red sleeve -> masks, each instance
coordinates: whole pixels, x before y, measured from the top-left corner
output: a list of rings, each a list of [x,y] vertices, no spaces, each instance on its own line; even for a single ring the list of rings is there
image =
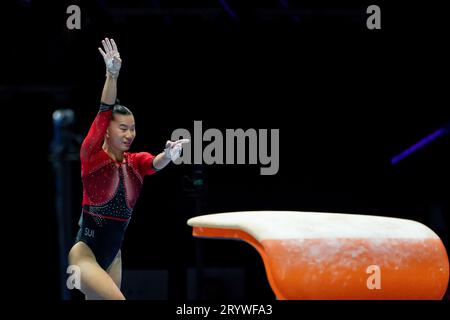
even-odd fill
[[[80,152],[80,157],[81,161],[85,161],[89,159],[92,155],[101,150],[103,143],[105,134],[111,120],[112,112],[113,105],[107,105],[102,103],[100,106],[100,109],[94,121],[91,126],[89,131],[86,137],[83,141]]]
[[[154,173],[158,171],[153,167],[153,161],[155,157],[151,154],[147,152],[138,152],[140,153],[135,153],[135,161],[138,169],[141,176],[150,175],[154,174]]]

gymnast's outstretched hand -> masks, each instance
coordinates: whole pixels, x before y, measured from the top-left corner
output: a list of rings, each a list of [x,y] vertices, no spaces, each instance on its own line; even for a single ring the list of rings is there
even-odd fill
[[[175,161],[181,154],[182,149],[182,145],[185,143],[189,143],[191,141],[188,139],[179,139],[181,140],[173,141],[175,142],[168,140],[166,144],[164,151],[166,158],[172,160],[170,161]]]
[[[106,71],[115,78],[118,77],[121,66],[122,61],[116,44],[114,40],[106,38],[102,41],[104,52],[100,47],[98,48],[104,59],[106,67]]]

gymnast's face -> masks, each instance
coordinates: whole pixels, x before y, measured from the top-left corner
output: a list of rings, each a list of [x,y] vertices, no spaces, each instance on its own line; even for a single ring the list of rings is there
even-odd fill
[[[134,116],[132,115],[128,115],[114,114],[112,118],[106,134],[106,140],[109,146],[117,150],[122,152],[127,151],[130,147],[136,135]]]

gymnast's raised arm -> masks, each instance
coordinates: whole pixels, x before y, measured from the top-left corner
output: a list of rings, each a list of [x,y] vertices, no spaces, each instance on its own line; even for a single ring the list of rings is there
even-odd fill
[[[104,52],[100,47],[98,49],[103,57],[105,62],[106,68],[106,79],[102,93],[101,102],[108,105],[114,105],[116,101],[117,89],[117,80],[121,66],[122,61],[116,44],[114,40],[106,38],[102,43],[104,48]]]
[[[104,60],[106,68],[106,78],[102,93],[100,109],[89,130],[88,134],[84,140],[81,149],[80,156],[82,161],[90,158],[92,154],[101,150],[103,143],[105,134],[111,118],[112,110],[116,101],[117,91],[117,80],[121,66],[122,61],[116,44],[113,39],[105,38],[102,42],[104,50],[98,48]]]

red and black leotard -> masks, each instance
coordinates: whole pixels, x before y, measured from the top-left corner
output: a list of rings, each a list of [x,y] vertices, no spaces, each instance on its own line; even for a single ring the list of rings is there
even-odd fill
[[[143,182],[143,178],[156,172],[153,166],[154,155],[146,152],[134,153],[124,152],[124,160],[120,163],[113,160],[102,148],[105,134],[111,119],[113,106],[101,103],[99,112],[90,128],[89,132],[82,145],[80,154],[81,162],[81,173],[83,185],[83,194],[82,211],[79,223],[79,230],[75,242],[81,241],[85,242],[93,252],[99,265],[106,270],[113,260],[121,247],[125,232],[131,217],[134,206],[138,198]]]

